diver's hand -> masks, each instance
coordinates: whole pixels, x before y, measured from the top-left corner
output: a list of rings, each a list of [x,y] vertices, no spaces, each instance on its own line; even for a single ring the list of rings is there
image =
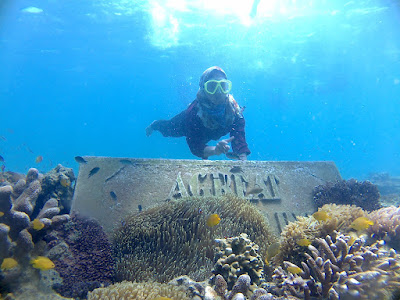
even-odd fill
[[[215,147],[215,155],[219,155],[223,153],[227,153],[230,149],[229,143],[234,139],[234,136],[227,139],[226,139],[219,141]]]
[[[154,130],[152,126],[156,121],[153,121],[145,130],[146,132],[146,136],[148,137],[152,135],[150,134],[152,134]]]

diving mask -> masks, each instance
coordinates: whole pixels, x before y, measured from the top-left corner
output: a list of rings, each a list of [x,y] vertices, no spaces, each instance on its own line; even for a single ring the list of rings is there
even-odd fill
[[[204,84],[204,88],[207,93],[212,95],[216,93],[218,89],[219,88],[222,93],[227,94],[231,91],[232,86],[232,82],[228,80],[224,79],[220,80],[209,80]]]

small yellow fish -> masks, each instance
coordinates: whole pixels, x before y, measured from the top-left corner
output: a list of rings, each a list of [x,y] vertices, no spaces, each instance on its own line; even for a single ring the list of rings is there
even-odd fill
[[[13,258],[5,258],[2,263],[0,268],[3,270],[8,270],[14,268],[18,265],[18,262]]]
[[[68,187],[72,184],[71,183],[68,179],[62,178],[61,177],[60,184],[64,187]]]
[[[259,187],[254,187],[246,191],[245,196],[251,195],[255,195],[260,194],[263,190],[263,188]]]
[[[351,228],[356,230],[359,231],[370,228],[369,227],[369,226],[374,224],[374,222],[369,219],[365,217],[359,217],[352,222],[350,226]]]
[[[29,262],[33,265],[34,268],[42,270],[46,270],[53,269],[55,266],[53,262],[48,258],[43,256],[39,256],[35,259],[33,259]]]
[[[0,210],[0,217],[4,216],[4,212],[1,212]]]
[[[359,238],[357,234],[354,232],[350,232],[347,234],[351,237],[350,238],[348,242],[348,245],[351,246],[353,245],[355,241]]]
[[[45,225],[44,225],[43,221],[42,223],[39,219],[35,219],[32,221],[33,229],[40,231],[39,230],[43,229]]]
[[[269,266],[269,261],[267,256],[264,261],[265,265],[268,266]]]
[[[173,300],[171,298],[160,296],[159,296],[154,299],[155,300]]]
[[[329,219],[331,219],[331,215],[330,217],[327,212],[323,211],[319,211],[317,212],[316,212],[312,215],[316,220],[321,221],[325,221]]]
[[[42,162],[43,158],[44,157],[40,155],[36,157],[35,162],[38,163]]]
[[[302,272],[302,269],[296,266],[290,266],[288,268],[287,266],[287,270],[291,273],[296,274],[298,274]]]
[[[212,227],[220,223],[221,218],[220,218],[218,214],[213,214],[209,216],[206,223],[208,225],[206,226]]]
[[[311,246],[311,241],[309,239],[305,238],[304,238],[302,239],[301,239],[296,242],[299,246],[303,246],[308,247],[310,244]]]
[[[270,259],[272,258],[279,253],[280,247],[280,243],[278,242],[276,242],[272,244],[267,248],[267,255],[268,259]]]

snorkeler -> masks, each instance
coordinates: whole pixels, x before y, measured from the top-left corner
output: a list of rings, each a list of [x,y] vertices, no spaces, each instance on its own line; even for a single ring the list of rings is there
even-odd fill
[[[202,75],[199,84],[200,87],[195,100],[189,105],[187,109],[169,120],[157,120],[152,122],[146,129],[146,135],[150,136],[154,130],[159,131],[165,137],[185,137],[192,154],[199,157],[206,159],[211,156],[223,154],[232,159],[247,160],[247,157],[250,153],[245,136],[245,121],[242,114],[242,110],[230,93],[232,84],[228,79],[224,71],[217,66],[208,68]],[[230,132],[230,138],[221,140],[214,147],[206,144],[211,140],[217,140]],[[229,142],[232,146],[233,152],[229,152],[230,149]]]

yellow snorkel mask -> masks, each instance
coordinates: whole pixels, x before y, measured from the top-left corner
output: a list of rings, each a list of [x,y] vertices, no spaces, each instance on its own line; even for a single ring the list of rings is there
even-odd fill
[[[231,91],[232,86],[232,82],[226,79],[221,79],[223,80],[209,80],[204,83],[204,90],[209,94],[214,95],[218,90],[219,88],[222,93],[227,94]]]

